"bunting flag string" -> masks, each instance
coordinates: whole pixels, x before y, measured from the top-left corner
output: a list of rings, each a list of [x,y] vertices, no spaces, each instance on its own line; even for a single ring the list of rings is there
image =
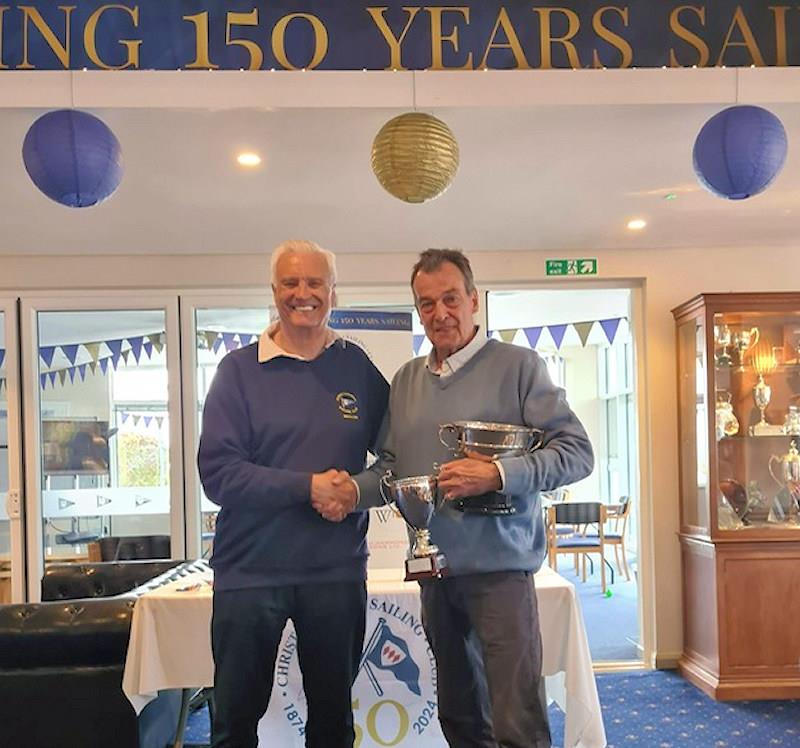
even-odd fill
[[[40,384],[43,390],[49,385],[55,386],[56,381],[65,384],[67,376],[73,384],[77,375],[81,381],[86,381],[87,369],[94,375],[99,367],[102,374],[107,374],[109,364],[116,370],[121,360],[126,366],[132,356],[137,364],[141,362],[144,354],[151,360],[154,351],[161,353],[164,348],[164,332],[157,332],[152,334],[81,343],[74,343],[40,347],[39,354],[43,364],[42,368],[48,370],[40,372]],[[60,361],[59,352],[66,360],[68,366],[57,366]],[[0,365],[6,352],[0,348]],[[105,355],[100,354],[104,347],[109,352]]]
[[[75,382],[76,372],[81,381],[86,381],[87,369],[94,375],[99,367],[101,374],[107,375],[109,363],[115,371],[121,362],[126,366],[135,362],[140,363],[145,355],[150,360],[154,353],[161,354],[165,346],[165,335],[162,331],[149,334],[78,343],[63,344],[40,347],[39,353],[44,369],[40,374],[40,386],[44,389],[48,386],[54,387],[57,382],[64,385],[68,376],[70,382]],[[198,347],[212,351],[215,355],[222,355],[258,340],[259,333],[199,330],[197,334]],[[5,350],[0,348],[0,366],[5,356]],[[68,366],[58,366],[65,358]],[[103,355],[104,348],[108,352]]]
[[[128,425],[129,421],[135,428],[141,424],[144,428],[149,428],[154,427],[159,430],[164,426],[167,417],[163,415],[155,415],[152,413],[145,413],[126,411],[120,411],[120,421],[121,425]]]
[[[165,346],[165,332],[156,333],[104,340],[44,346],[39,347],[39,355],[43,365],[40,375],[40,386],[44,389],[59,382],[63,385],[68,377],[71,382],[75,382],[76,373],[81,381],[86,381],[87,369],[94,375],[99,367],[102,374],[107,375],[109,362],[115,371],[121,360],[126,366],[132,358],[138,365],[146,355],[150,360],[154,353],[161,354]],[[560,349],[573,332],[582,347],[591,344],[613,344],[624,322],[627,331],[628,321],[625,317],[612,318],[527,327],[490,330],[489,337],[497,337],[506,342],[517,340],[533,349]],[[209,351],[219,356],[258,341],[259,333],[204,330],[197,330],[197,347]],[[413,348],[416,356],[427,344],[425,335],[413,335]],[[54,361],[67,361],[68,366],[54,368]],[[5,350],[0,348],[0,368],[5,358]],[[104,347],[109,352],[105,355],[100,354]],[[599,328],[603,333],[594,333]]]
[[[76,373],[81,382],[86,381],[87,372],[96,375],[98,366],[102,375],[107,375],[109,363],[114,371],[120,364],[127,365],[141,362],[146,355],[149,360],[155,354],[161,354],[165,346],[165,333],[161,331],[148,334],[75,343],[40,346],[39,355],[41,360],[40,385],[43,389],[54,386],[58,383],[65,384],[68,376],[70,382],[76,382]],[[208,350],[219,356],[258,341],[260,333],[206,330],[197,330],[197,345],[199,349]],[[425,337],[417,334],[414,338],[415,351],[424,343]],[[5,350],[0,348],[0,367],[5,357]],[[511,338],[516,331],[511,330]]]
[[[508,344],[518,339],[520,345],[526,345],[535,350],[558,350],[571,338],[573,331],[582,348],[592,344],[613,344],[620,330],[621,323],[625,322],[625,329],[628,329],[628,320],[624,317],[612,318],[537,326],[489,330],[488,337],[497,337]],[[414,355],[419,355],[424,348],[429,348],[424,335],[413,335]],[[603,331],[595,333],[595,330]],[[543,337],[544,332],[548,333]]]
[[[197,335],[198,347],[202,349],[206,349],[211,351],[215,354],[220,355],[220,349],[224,347],[223,353],[228,353],[241,347],[247,346],[259,339],[259,333],[235,332],[227,332],[208,330],[198,330]]]
[[[531,327],[490,331],[489,336],[496,334],[504,341],[511,342],[522,332],[524,341],[530,348],[538,350],[560,350],[564,344],[574,345],[578,344],[582,347],[592,344],[605,345],[613,345],[621,328],[621,323],[625,322],[625,329],[628,330],[628,320],[624,316],[606,319],[589,320],[567,323],[562,323]],[[546,332],[548,336],[542,336]]]

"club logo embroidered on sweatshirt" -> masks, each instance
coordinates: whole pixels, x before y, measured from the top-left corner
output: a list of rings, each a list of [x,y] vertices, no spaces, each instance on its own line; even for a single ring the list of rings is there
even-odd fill
[[[338,408],[343,418],[350,420],[359,420],[358,410],[359,410],[357,398],[354,394],[347,392],[341,392],[336,395],[336,398]]]

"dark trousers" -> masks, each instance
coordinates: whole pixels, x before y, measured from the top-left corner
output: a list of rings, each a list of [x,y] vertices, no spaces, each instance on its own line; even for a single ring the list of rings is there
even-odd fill
[[[365,630],[366,586],[361,581],[324,583],[224,591],[215,591],[213,600],[212,645],[215,667],[214,683],[215,713],[212,740],[213,748],[253,748],[258,745],[257,724],[267,709],[272,689],[276,659],[283,630],[288,618],[293,621],[297,637],[297,652],[308,708],[305,737],[307,748],[352,748],[354,739],[351,693],[361,655]]]
[[[439,717],[443,732],[450,748],[551,748],[542,675],[542,647],[533,575],[525,572],[497,572],[446,578],[422,583],[422,622],[437,663]]]

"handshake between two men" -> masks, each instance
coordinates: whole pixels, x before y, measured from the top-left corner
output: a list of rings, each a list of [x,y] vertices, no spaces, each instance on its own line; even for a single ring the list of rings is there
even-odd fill
[[[438,486],[445,500],[452,500],[464,498],[502,489],[502,480],[497,466],[491,457],[467,450],[466,457],[447,462],[441,468],[438,475]],[[348,514],[354,510],[358,502],[358,489],[347,471],[333,469],[313,474],[311,484],[311,505],[325,519],[334,522],[341,522]]]

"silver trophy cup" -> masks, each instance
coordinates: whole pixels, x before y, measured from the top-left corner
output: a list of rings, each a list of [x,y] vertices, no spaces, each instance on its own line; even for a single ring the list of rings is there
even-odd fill
[[[478,453],[494,459],[526,455],[543,445],[544,433],[541,429],[520,425],[477,421],[457,421],[441,425],[439,429],[439,440],[459,458],[466,456],[467,451]],[[502,515],[513,514],[516,510],[501,493],[493,492],[476,497],[471,497],[453,502],[456,508],[467,513]]]
[[[385,504],[394,503],[407,525],[414,533],[415,538],[411,550],[411,557],[406,560],[406,581],[428,578],[439,578],[446,573],[447,565],[446,558],[431,541],[428,527],[435,511],[441,503],[438,488],[438,481],[436,475],[422,475],[398,479],[394,479],[391,473],[387,473],[380,480],[380,492]]]

